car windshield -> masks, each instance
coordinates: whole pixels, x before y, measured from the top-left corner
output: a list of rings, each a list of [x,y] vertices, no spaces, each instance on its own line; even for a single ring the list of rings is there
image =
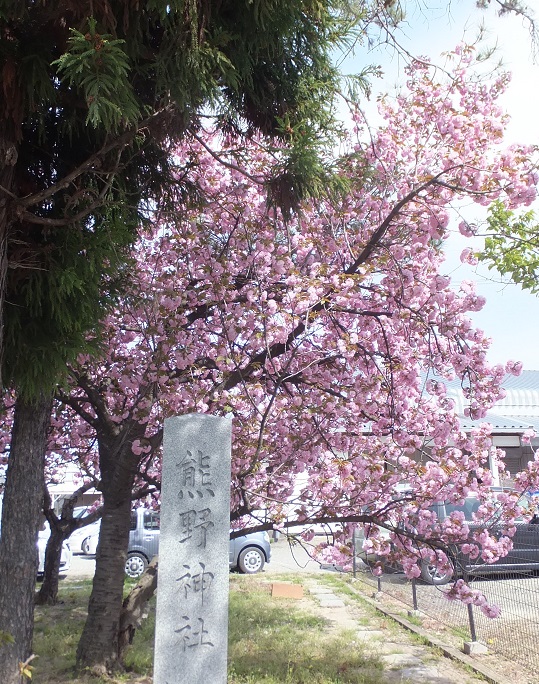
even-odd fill
[[[475,498],[466,498],[464,504],[465,505],[458,505],[447,503],[445,506],[446,515],[450,516],[451,513],[456,512],[463,512],[464,514],[465,520],[473,520],[473,515],[478,509],[480,505],[479,499]]]

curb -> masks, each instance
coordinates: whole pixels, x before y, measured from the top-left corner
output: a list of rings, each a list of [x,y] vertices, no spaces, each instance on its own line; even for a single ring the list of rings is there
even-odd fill
[[[492,684],[507,684],[506,679],[501,679],[499,674],[487,666],[479,663],[473,658],[453,647],[447,645],[437,639],[425,630],[409,622],[404,618],[380,606],[377,601],[366,595],[361,594],[354,589],[357,594],[379,613],[391,619],[407,630],[419,636],[426,641],[429,645],[438,649],[442,652],[444,656],[461,663],[465,665],[484,678]]]

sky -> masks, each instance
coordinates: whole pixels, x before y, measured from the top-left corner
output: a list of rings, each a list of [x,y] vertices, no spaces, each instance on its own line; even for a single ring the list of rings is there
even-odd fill
[[[464,39],[471,43],[477,35],[482,23],[486,31],[484,45],[497,48],[496,59],[501,59],[505,69],[512,72],[512,81],[502,103],[512,118],[507,134],[507,142],[539,143],[539,46],[535,62],[529,30],[522,19],[514,16],[499,17],[492,5],[486,12],[476,9],[474,0],[405,0],[406,20],[396,34],[400,44],[412,54],[428,56],[434,62],[439,61],[440,53],[451,49]],[[495,272],[480,266],[478,271],[460,263],[460,254],[464,246],[469,246],[455,228],[446,248],[447,258],[445,270],[457,286],[463,280],[476,280],[478,293],[488,298],[482,311],[472,315],[473,323],[493,339],[488,361],[492,363],[505,363],[508,359],[521,361],[527,370],[539,370],[539,296],[530,294],[513,284],[502,284]],[[369,120],[375,117],[375,101],[377,93],[392,92],[403,79],[404,58],[386,44],[358,49],[342,66],[344,71],[352,71],[370,63],[380,64],[385,76],[373,83],[373,96],[366,108]],[[539,23],[539,0],[526,0],[532,8]],[[539,201],[535,208],[539,212]]]

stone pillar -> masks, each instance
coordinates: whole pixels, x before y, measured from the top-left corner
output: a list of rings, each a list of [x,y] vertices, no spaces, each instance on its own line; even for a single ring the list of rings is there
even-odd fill
[[[154,669],[154,684],[226,684],[228,619],[231,420],[207,415],[191,414],[165,420],[161,499],[161,518]]]

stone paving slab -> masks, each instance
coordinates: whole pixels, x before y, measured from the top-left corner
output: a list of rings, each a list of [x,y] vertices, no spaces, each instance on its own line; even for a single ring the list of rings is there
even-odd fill
[[[320,606],[323,607],[328,608],[337,607],[341,607],[345,606],[345,602],[340,599],[336,598],[331,598],[327,597],[329,598],[324,598],[320,599]]]
[[[374,629],[368,630],[361,630],[356,633],[357,638],[363,642],[369,642],[377,640],[385,640],[387,637],[387,633],[385,632]]]
[[[409,681],[414,683],[425,682],[429,684],[453,684],[454,680],[453,678],[449,678],[442,672],[440,668],[433,666],[427,666],[420,664],[421,665],[402,669],[400,673],[401,681]]]
[[[382,662],[391,668],[400,667],[407,667],[416,666],[420,662],[418,657],[410,653],[393,653],[395,654],[382,655],[381,658]]]

